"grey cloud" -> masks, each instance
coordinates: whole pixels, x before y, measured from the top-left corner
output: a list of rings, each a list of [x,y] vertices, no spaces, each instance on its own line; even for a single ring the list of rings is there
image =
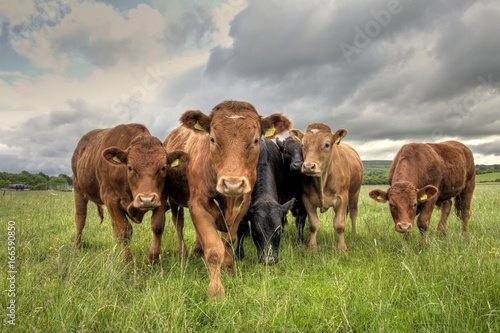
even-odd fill
[[[209,39],[207,35],[215,31],[215,27],[210,14],[210,9],[199,5],[195,5],[189,10],[183,13],[180,19],[167,23],[166,32],[166,41],[171,50],[182,51],[192,43],[199,46],[204,43],[208,43]]]

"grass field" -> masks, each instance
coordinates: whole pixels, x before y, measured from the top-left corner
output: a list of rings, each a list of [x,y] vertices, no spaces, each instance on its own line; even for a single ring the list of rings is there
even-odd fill
[[[495,172],[497,173],[492,173],[480,174],[476,175],[476,182],[500,182],[500,172]]]
[[[337,254],[332,225],[332,211],[323,214],[318,239],[318,250],[310,253],[305,246],[295,246],[296,232],[293,222],[286,226],[280,249],[280,263],[271,267],[258,265],[254,244],[246,241],[247,259],[237,263],[235,275],[222,274],[227,298],[222,301],[210,301],[207,296],[208,274],[202,259],[193,255],[182,261],[176,254],[175,232],[168,214],[161,263],[153,268],[144,264],[151,239],[148,223],[135,225],[131,248],[135,261],[126,267],[122,264],[118,246],[114,244],[108,215],[100,225],[94,207],[90,206],[82,251],[73,252],[71,248],[74,235],[72,194],[59,192],[0,192],[0,220],[2,225],[0,237],[1,279],[1,332],[337,332],[500,332],[500,185],[478,185],[475,194],[469,237],[461,237],[458,219],[452,215],[448,222],[448,234],[444,239],[436,233],[438,213],[434,213],[432,225],[426,243],[422,246],[416,233],[406,242],[394,231],[388,208],[368,198],[367,193],[373,187],[362,187],[358,222],[359,236],[351,236],[349,221],[346,240],[350,252],[346,255]],[[8,225],[15,227],[15,254],[12,268],[8,266]],[[9,325],[9,303],[15,300],[15,326]],[[192,225],[188,221],[186,228],[187,243],[192,247],[194,234]],[[8,270],[16,270],[14,282]]]

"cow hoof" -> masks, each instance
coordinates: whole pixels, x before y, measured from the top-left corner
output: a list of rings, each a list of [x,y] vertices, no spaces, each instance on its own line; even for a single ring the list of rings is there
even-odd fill
[[[223,286],[222,285],[210,284],[208,289],[208,293],[211,300],[223,300],[225,297],[225,290]]]
[[[342,254],[347,254],[348,250],[347,246],[345,244],[343,245],[339,245],[338,248],[338,252]]]

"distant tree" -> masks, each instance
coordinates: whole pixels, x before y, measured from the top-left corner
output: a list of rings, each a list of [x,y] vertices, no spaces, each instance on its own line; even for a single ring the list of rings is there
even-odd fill
[[[50,182],[50,188],[54,190],[67,190],[69,185],[66,177],[60,175],[58,176],[51,177]]]
[[[49,182],[51,177],[47,175],[42,172],[40,172],[37,174],[45,178],[47,182]]]
[[[59,177],[61,177],[65,178],[68,185],[71,186],[73,185],[73,182],[72,177],[69,176],[65,174],[59,174]]]

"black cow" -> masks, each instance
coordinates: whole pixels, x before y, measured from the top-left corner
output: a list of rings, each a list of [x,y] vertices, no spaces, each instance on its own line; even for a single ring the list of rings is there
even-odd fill
[[[303,232],[307,215],[302,199],[303,185],[303,180],[305,176],[301,171],[303,162],[302,145],[300,141],[292,137],[287,137],[284,141],[276,140],[283,158],[285,169],[284,173],[286,181],[285,182],[285,187],[283,192],[285,196],[281,200],[286,200],[290,198],[295,198],[296,200],[294,205],[291,210],[292,214],[295,218],[295,223],[298,231],[297,244],[303,244],[304,242]]]
[[[251,230],[251,234],[258,253],[259,262],[269,265],[277,263],[279,259],[278,256],[279,245],[284,223],[286,220],[286,214],[294,205],[295,199],[291,198],[287,202],[282,201],[285,180],[283,159],[277,145],[272,141],[268,139],[261,139],[261,143],[258,163],[257,168],[257,179],[252,194],[251,204],[249,210],[241,222],[238,229],[237,236],[236,256],[240,259],[244,258],[243,242],[245,237],[249,235]]]

